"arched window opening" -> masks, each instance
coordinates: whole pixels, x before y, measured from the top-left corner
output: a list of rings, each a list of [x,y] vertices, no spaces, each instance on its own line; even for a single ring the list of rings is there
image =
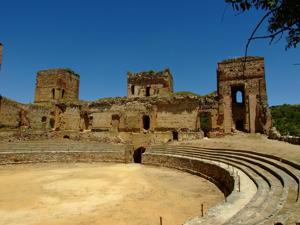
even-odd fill
[[[243,104],[244,104],[244,97],[245,95],[244,86],[232,86],[231,88],[232,102],[240,105]]]
[[[151,87],[146,87],[146,95],[147,97],[151,95],[150,94]]]
[[[70,136],[68,135],[64,135],[63,138],[66,139],[70,139]]]
[[[176,131],[172,131],[173,140],[176,141],[178,141],[178,132]]]
[[[44,123],[47,121],[47,117],[45,116],[44,116],[41,118],[41,122]]]
[[[131,87],[131,94],[134,95],[135,93],[135,86],[133,84]]]
[[[143,127],[145,130],[149,130],[150,128],[150,117],[148,115],[144,115],[143,118]]]
[[[52,99],[55,99],[55,89],[52,89]]]
[[[63,89],[62,88],[61,98],[63,99],[65,94],[65,90]]]
[[[134,163],[142,163],[142,155],[145,151],[146,149],[143,147],[141,147],[139,148],[134,151],[133,158]]]
[[[241,91],[237,91],[236,93],[235,100],[236,103],[243,103],[243,93]]]

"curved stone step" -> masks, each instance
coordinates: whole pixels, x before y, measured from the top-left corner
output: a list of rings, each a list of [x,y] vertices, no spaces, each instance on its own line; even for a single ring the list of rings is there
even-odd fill
[[[268,168],[268,165],[266,162],[261,162],[257,163],[257,162],[252,160],[248,160],[247,157],[241,158],[243,157],[238,157],[234,156],[234,157],[231,154],[230,158],[225,159],[228,160],[232,160],[233,157],[239,160],[243,160],[246,161],[251,164],[255,164],[261,167],[270,173],[278,179],[283,186],[284,188],[284,179],[286,183],[291,181],[285,177],[282,171],[281,171],[277,168],[273,166],[273,168],[272,169]],[[287,197],[288,190],[287,186],[282,192],[280,196],[282,197],[272,202],[281,204],[280,203],[284,202]],[[275,180],[271,178],[272,180],[272,185],[275,190],[271,195],[274,197],[274,195],[279,195],[280,191],[279,190],[280,188],[278,182],[277,185]],[[275,212],[279,209],[272,211],[273,206],[272,205],[271,210],[269,206],[268,209],[270,209],[266,212],[269,213],[269,217],[268,214],[267,213],[265,219],[269,219],[270,216],[273,216]],[[203,154],[199,155],[199,154],[198,150],[197,152],[188,152],[187,155],[199,156],[203,157]],[[209,152],[210,156],[215,156],[213,157],[220,155],[226,158],[226,154],[222,154],[214,152],[213,153]],[[231,222],[231,224],[244,224],[246,223],[237,219],[236,220]],[[182,150],[177,150],[176,153],[180,153],[183,154]],[[174,153],[175,151],[173,147],[173,151],[167,153],[175,154]],[[252,223],[253,224],[257,223],[257,215],[256,217],[256,221]],[[166,149],[162,149],[161,152],[166,151]],[[251,224],[251,220],[250,222],[248,219],[247,223]],[[277,188],[274,188],[274,187],[276,183]],[[270,201],[267,206],[270,205]],[[272,170],[276,170],[276,172],[274,171]],[[271,199],[274,200],[274,198]],[[284,177],[286,178],[281,178]]]

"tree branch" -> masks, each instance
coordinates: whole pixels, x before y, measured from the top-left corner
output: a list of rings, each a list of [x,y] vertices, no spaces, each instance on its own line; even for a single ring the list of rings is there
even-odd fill
[[[244,80],[244,78],[246,66],[247,57],[248,53],[248,50],[250,43],[254,38],[254,36],[257,31],[265,20],[267,18],[273,13],[278,10],[282,7],[282,3],[281,5],[273,9],[264,15],[256,26],[247,42],[245,50],[245,53],[243,65],[243,74],[242,76]],[[257,36],[255,39],[259,39]],[[266,36],[265,37],[266,39]]]

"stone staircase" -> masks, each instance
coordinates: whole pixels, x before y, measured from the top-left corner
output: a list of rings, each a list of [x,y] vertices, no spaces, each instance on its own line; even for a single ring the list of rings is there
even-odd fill
[[[206,160],[210,162],[227,164],[230,168],[241,171],[249,177],[255,185],[257,190],[255,194],[247,204],[236,212],[231,218],[223,219],[218,219],[218,215],[220,216],[222,211],[211,213],[202,218],[197,218],[187,222],[188,225],[201,224],[239,224],[243,225],[248,224],[274,224],[277,222],[284,224],[293,224],[300,219],[299,181],[300,175],[300,165],[296,163],[274,156],[248,151],[239,150],[203,148],[192,146],[158,145],[152,147],[144,153],[145,163],[152,164],[150,159],[147,163],[147,157],[162,157],[166,156],[171,157],[187,157],[191,159],[196,159],[200,161]],[[241,189],[241,193],[248,191]],[[227,205],[224,203],[223,207]]]

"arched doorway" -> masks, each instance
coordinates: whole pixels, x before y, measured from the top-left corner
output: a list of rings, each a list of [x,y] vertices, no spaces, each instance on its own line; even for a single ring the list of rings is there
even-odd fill
[[[144,115],[143,118],[143,129],[145,130],[149,130],[150,128],[150,117],[148,115]]]
[[[173,140],[176,141],[178,141],[178,132],[176,131],[172,131]]]
[[[134,151],[133,158],[134,163],[142,163],[142,155],[145,151],[146,149],[144,147],[140,147]]]

